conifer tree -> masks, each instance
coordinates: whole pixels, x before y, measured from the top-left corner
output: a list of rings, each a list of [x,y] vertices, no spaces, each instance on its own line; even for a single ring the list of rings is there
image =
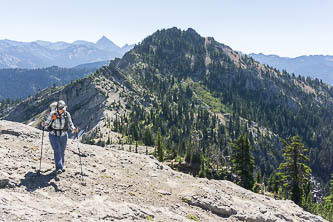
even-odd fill
[[[144,134],[144,139],[143,137],[144,144],[148,146],[152,146],[153,144],[153,140],[152,135],[150,129],[145,129]]]
[[[247,189],[252,189],[254,182],[253,172],[254,168],[254,159],[250,151],[252,149],[251,148],[247,135],[243,134],[245,135],[240,135],[235,142],[236,143],[231,144],[234,151],[234,153],[232,157],[233,168],[235,172],[239,177],[239,185]]]
[[[187,164],[191,164],[192,156],[193,155],[192,146],[191,142],[188,141],[186,144],[186,153],[185,160]]]
[[[311,170],[306,163],[310,160],[305,154],[307,151],[299,136],[295,136],[287,140],[289,141],[281,140],[285,146],[283,149],[283,155],[285,159],[283,163],[280,164],[279,169],[281,170],[285,184],[287,190],[291,192],[291,198],[296,204],[300,205],[301,203],[302,197],[304,193],[304,186],[308,184],[310,176]]]
[[[162,141],[161,130],[159,129],[156,141],[157,149],[158,160],[161,162],[165,161],[164,160],[164,154],[162,145]]]
[[[326,219],[330,221],[333,221],[333,174],[331,175],[330,186],[330,192],[329,196],[325,197],[324,200],[325,203],[321,210],[321,215]]]

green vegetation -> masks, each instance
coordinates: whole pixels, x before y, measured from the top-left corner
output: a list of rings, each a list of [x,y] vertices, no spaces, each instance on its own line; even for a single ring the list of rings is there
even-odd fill
[[[156,142],[157,150],[157,156],[159,161],[162,162],[164,161],[164,153],[162,145],[161,131],[159,129],[157,136]]]
[[[189,85],[190,89],[194,91],[199,100],[200,100],[205,104],[206,104],[210,107],[212,111],[218,113],[222,112],[224,113],[231,112],[231,110],[227,108],[222,104],[220,99],[219,98],[215,98],[212,94],[199,83],[197,82],[191,82]]]
[[[296,137],[291,138],[287,141],[283,140],[283,144],[286,146],[283,149],[283,155],[285,159],[283,163],[281,163],[279,168],[282,173],[282,178],[284,182],[284,185],[287,191],[291,192],[290,199],[300,206],[302,197],[305,195],[305,190],[309,183],[311,170],[306,164],[310,159],[304,154],[308,150],[304,148],[304,144],[302,144],[299,136],[294,136]]]
[[[253,172],[254,168],[254,159],[251,153],[250,152],[251,149],[249,141],[247,137],[247,135],[240,135],[232,146],[234,153],[232,157],[233,169],[235,172],[239,177],[239,179],[238,184],[243,187],[247,189],[252,189],[254,182]]]
[[[330,221],[333,221],[333,174],[331,175],[330,186],[330,193],[326,198],[325,196],[324,202],[320,205],[316,207],[318,208],[314,210],[316,210],[315,213],[319,213],[326,219]]]
[[[18,103],[22,101],[21,99],[10,99],[8,98],[4,100],[0,100],[0,117],[3,116],[11,110],[11,108],[15,107]]]
[[[198,221],[200,220],[195,216],[196,215],[188,214],[187,218],[191,220]]]
[[[148,216],[147,215],[146,220],[150,221],[154,221],[154,218],[152,216]]]
[[[190,202],[190,200],[188,198],[182,197],[182,201],[185,203],[189,204]]]

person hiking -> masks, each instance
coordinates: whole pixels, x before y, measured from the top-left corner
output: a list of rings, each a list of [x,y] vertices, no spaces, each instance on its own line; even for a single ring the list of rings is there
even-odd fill
[[[78,128],[75,127],[72,121],[70,113],[66,110],[67,106],[63,100],[57,101],[56,109],[52,109],[46,119],[42,124],[45,129],[49,131],[49,139],[52,147],[54,151],[54,158],[56,169],[56,174],[59,174],[65,171],[64,166],[64,156],[67,143],[68,136],[67,132],[69,128],[73,132],[78,133]]]

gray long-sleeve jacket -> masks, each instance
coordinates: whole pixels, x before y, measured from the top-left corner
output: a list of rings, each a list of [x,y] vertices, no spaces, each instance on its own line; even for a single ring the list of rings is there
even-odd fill
[[[57,111],[53,111],[55,112],[50,112],[50,113],[47,117],[45,124],[45,128],[48,130],[50,130],[50,134],[58,136],[62,136],[66,134],[68,129],[72,131],[73,132],[75,128],[75,127],[72,121],[70,113],[66,111],[60,115],[59,114]],[[56,117],[56,119],[54,121],[53,118],[54,114]]]

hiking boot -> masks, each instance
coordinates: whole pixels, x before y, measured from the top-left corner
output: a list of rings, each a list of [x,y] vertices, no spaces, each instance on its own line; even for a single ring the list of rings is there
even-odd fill
[[[64,167],[62,170],[61,168],[62,172],[66,172],[65,171]]]
[[[63,172],[62,169],[58,169],[56,172],[57,175],[62,173]]]

